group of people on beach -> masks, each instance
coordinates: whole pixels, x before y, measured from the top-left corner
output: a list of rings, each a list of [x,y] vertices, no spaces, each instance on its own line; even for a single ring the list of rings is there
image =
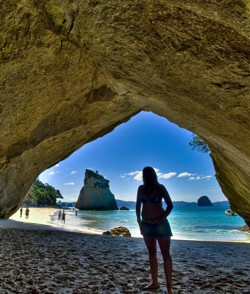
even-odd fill
[[[28,207],[25,209],[25,216],[27,220],[29,217],[29,215],[30,211]],[[21,207],[20,210],[20,217],[22,217],[23,211],[23,207]]]
[[[62,211],[61,208],[58,214],[58,220],[62,220],[65,224],[66,216],[64,209]]]
[[[164,270],[166,282],[166,287],[165,294],[172,294],[172,259],[170,253],[170,241],[172,234],[169,223],[167,219],[173,208],[173,204],[168,192],[164,185],[160,184],[158,181],[156,171],[151,167],[145,167],[142,172],[143,184],[138,187],[136,203],[136,215],[138,224],[149,254],[149,262],[152,281],[148,285],[143,288],[143,290],[157,290],[160,286],[158,282],[158,271],[157,248],[157,242],[158,242],[164,262]],[[162,200],[164,200],[167,206],[166,211],[162,205]]]

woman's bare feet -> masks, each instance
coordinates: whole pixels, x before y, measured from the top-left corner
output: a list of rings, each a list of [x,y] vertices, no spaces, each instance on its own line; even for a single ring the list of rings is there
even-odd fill
[[[152,281],[151,283],[144,287],[143,290],[154,290],[160,288],[160,285],[158,283],[154,283]]]

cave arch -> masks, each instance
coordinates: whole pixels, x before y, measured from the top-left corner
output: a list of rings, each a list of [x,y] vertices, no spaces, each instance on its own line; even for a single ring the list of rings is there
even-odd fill
[[[185,1],[125,1],[108,2],[104,0],[79,2],[69,1],[58,2],[54,0],[39,3],[13,0],[6,2],[1,10],[2,14],[0,44],[2,43],[0,79],[1,83],[0,186],[0,217],[7,217],[14,213],[34,180],[40,172],[66,157],[84,144],[111,131],[115,127],[142,110],[151,111],[202,137],[209,146],[216,171],[216,176],[224,193],[228,198],[232,208],[250,224],[250,178],[250,142],[249,79],[250,33],[249,8],[245,1],[215,3],[198,0],[189,3]]]
[[[128,174],[141,170],[145,166],[149,165],[159,169],[159,173],[163,173],[167,178],[159,176],[165,183],[168,188],[173,201],[196,201],[200,195],[207,195],[210,199],[213,202],[226,200],[214,176],[215,172],[210,156],[193,150],[189,144],[192,137],[192,133],[173,124],[164,118],[156,115],[150,112],[140,112],[125,123],[118,126],[110,133],[87,144],[80,148],[69,157],[39,175],[39,180],[55,187],[67,198],[62,201],[70,202],[74,202],[78,199],[80,191],[83,185],[84,174],[86,169],[96,170],[110,181],[111,192],[119,199],[130,201],[135,201],[136,194],[139,183],[133,176]],[[183,177],[177,176],[183,173]],[[187,173],[185,178],[183,172]],[[169,172],[169,178],[166,176]]]

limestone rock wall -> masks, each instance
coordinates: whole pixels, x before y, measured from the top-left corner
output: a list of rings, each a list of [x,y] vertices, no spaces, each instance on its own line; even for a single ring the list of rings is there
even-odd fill
[[[119,210],[114,196],[111,192],[109,188],[109,181],[97,172],[94,172],[90,170],[86,169],[84,181],[84,185],[80,192],[76,205],[76,208],[83,210]]]
[[[141,110],[151,111],[162,116],[202,137],[209,146],[216,170],[216,176],[233,209],[250,224],[250,104],[249,100],[250,86],[250,4],[248,0],[171,0],[167,1],[135,0],[122,1],[90,0],[83,1],[77,0],[9,0],[0,2],[0,131],[0,217],[8,217],[17,210],[31,185],[40,172],[63,159],[86,143],[111,131],[114,127],[127,120]]]

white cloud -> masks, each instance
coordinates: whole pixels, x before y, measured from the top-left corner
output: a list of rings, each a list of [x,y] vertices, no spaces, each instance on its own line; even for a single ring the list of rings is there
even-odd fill
[[[196,180],[209,179],[213,176],[209,175],[207,176],[193,176],[188,179],[190,180]]]
[[[68,186],[75,185],[75,183],[73,182],[66,182],[68,183],[64,183],[64,185]]]
[[[164,173],[159,170],[161,169],[155,168],[154,169],[159,179],[164,179],[166,180],[174,177],[177,175],[177,178],[181,178],[188,177],[190,181],[191,180],[199,180],[206,179],[208,180],[213,176],[209,175],[205,176],[194,174],[187,172],[183,172],[178,174],[178,176],[176,172],[172,172]],[[132,179],[136,181],[141,181],[142,179],[142,171],[130,171],[132,172],[125,173],[119,176],[123,179],[126,180],[133,178]]]
[[[62,172],[58,171],[55,171],[53,170],[48,173],[50,175],[60,174]]]
[[[134,180],[138,181],[142,180],[142,172],[140,171],[133,171],[131,172],[125,173],[121,175],[120,174],[120,178],[125,179],[123,180],[127,180],[131,177],[133,177]]]
[[[127,177],[134,177],[132,178],[136,181],[141,181],[142,179],[142,171],[131,171],[131,172],[123,174],[120,177],[125,180],[129,178]],[[177,174],[176,172],[162,173],[158,168],[154,168],[154,169],[156,173],[158,178],[165,179],[169,179],[173,177]]]
[[[158,177],[164,179],[169,179],[175,176],[176,176],[177,173],[175,172],[168,172],[170,173],[160,174],[159,173]]]
[[[130,172],[124,175],[132,176],[136,176],[141,173],[143,172],[140,171],[132,171],[134,172]]]
[[[154,169],[156,173],[158,178],[163,179],[170,179],[170,178],[175,176],[177,173],[175,172],[163,173],[159,170],[161,169],[155,168]]]
[[[73,171],[71,171],[70,174],[72,175],[77,173],[75,170]]]
[[[142,172],[141,171],[139,172],[134,176],[134,180],[139,181],[143,180],[142,179]]]
[[[183,172],[179,174],[178,174],[177,178],[185,177],[189,177],[193,175],[192,174],[187,172]]]
[[[209,179],[213,176],[209,175],[207,176],[203,176],[200,178],[205,179]]]
[[[61,165],[57,164],[56,163],[55,167],[59,167]]]

